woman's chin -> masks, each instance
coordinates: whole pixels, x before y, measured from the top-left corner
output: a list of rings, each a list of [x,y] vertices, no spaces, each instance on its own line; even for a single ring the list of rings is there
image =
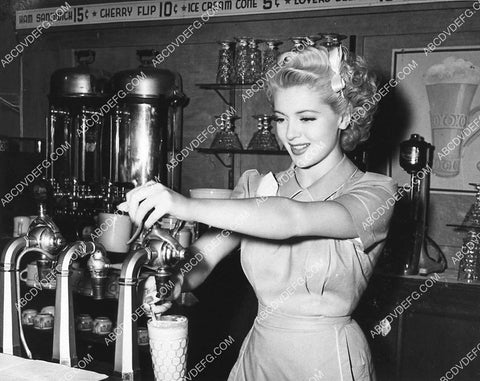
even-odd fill
[[[304,160],[301,159],[303,158],[292,158],[293,163],[294,163],[297,168],[306,169],[310,168],[313,164],[312,162]]]

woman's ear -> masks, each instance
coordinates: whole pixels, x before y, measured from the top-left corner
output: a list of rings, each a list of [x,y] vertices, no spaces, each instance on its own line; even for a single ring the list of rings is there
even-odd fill
[[[338,128],[341,130],[345,130],[350,124],[350,115],[349,113],[347,114],[342,116],[339,122]]]
[[[350,125],[351,117],[351,116],[353,112],[353,107],[349,103],[347,111],[343,114],[339,122],[339,124],[338,128],[341,130],[345,130]]]

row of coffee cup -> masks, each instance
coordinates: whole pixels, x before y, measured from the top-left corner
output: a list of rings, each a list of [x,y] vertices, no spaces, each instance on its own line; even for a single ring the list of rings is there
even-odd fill
[[[94,319],[88,314],[79,314],[76,319],[76,326],[78,331],[87,332],[92,332],[99,335],[106,335],[112,332],[113,325],[111,320],[107,317],[98,317]],[[141,345],[148,345],[148,333],[147,329],[143,327],[139,327],[137,330],[138,344]]]
[[[113,324],[111,320],[107,317],[98,317],[94,319],[88,314],[81,314],[77,316],[76,321],[77,330],[84,332],[92,332],[99,335],[105,335],[111,332]]]
[[[47,306],[43,307],[40,313],[34,309],[28,309],[23,311],[21,315],[22,325],[32,326],[36,329],[43,330],[48,330],[53,328],[55,310],[54,306]]]

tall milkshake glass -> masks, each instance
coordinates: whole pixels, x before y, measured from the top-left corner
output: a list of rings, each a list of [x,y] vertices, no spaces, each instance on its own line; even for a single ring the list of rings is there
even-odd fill
[[[188,318],[178,315],[168,315],[166,316],[161,316],[160,320],[151,319],[147,324],[151,355],[153,368],[156,381],[182,381],[185,379],[187,354],[188,334]]]

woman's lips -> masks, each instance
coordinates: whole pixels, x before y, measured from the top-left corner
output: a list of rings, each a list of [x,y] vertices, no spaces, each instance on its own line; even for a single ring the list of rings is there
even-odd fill
[[[292,154],[296,155],[300,155],[304,153],[308,148],[310,144],[308,143],[304,144],[297,144],[293,145],[291,143],[290,146]]]

